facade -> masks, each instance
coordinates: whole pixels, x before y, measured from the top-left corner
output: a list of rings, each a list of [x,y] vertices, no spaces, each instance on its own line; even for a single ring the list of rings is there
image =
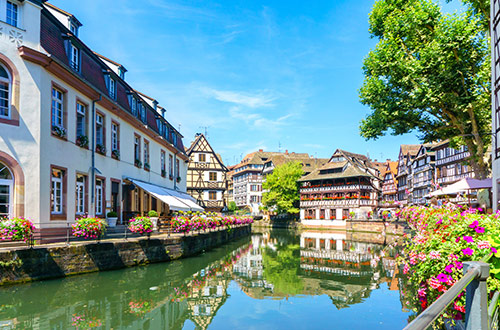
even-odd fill
[[[195,138],[187,152],[189,158],[189,162],[187,176],[187,192],[196,199],[198,204],[210,212],[221,212],[226,205],[226,174],[228,170],[221,160],[220,156],[216,154],[206,138],[203,134],[197,134]]]
[[[327,163],[300,179],[302,186],[300,190],[301,199],[300,206],[300,217],[303,224],[308,225],[345,226],[345,221],[353,211],[356,218],[366,218],[368,213],[376,210],[380,192],[380,172],[366,156],[351,153],[338,149]]]
[[[417,154],[411,164],[411,171],[408,177],[408,182],[410,194],[409,200],[410,204],[418,205],[422,205],[426,203],[426,195],[435,190],[436,186],[435,181],[435,156],[434,145],[430,144],[422,144]]]
[[[401,145],[399,154],[398,159],[398,164],[396,180],[397,180],[397,199],[400,205],[408,205],[409,191],[410,187],[408,183],[411,172],[411,164],[420,149],[420,145]]]
[[[165,118],[165,111],[153,100],[134,90],[126,80],[124,67],[93,52],[77,35],[82,24],[72,15],[49,4],[31,0],[16,3],[15,14],[10,13],[11,18],[0,15],[0,129],[0,190],[2,194],[1,215],[24,216],[33,220],[34,224],[44,232],[66,227],[78,217],[88,214],[105,217],[107,212],[113,210],[119,213],[119,222],[154,208],[164,214],[175,207],[165,202],[171,199],[164,196],[169,191],[181,198],[185,197],[187,164],[188,158],[184,150],[182,136]]]
[[[271,174],[276,167],[292,161],[300,162],[305,175],[309,174],[315,169],[329,161],[326,159],[322,159],[314,158],[310,156],[306,153],[294,153],[296,152],[289,153],[287,149],[284,153],[271,156],[264,164],[262,172],[264,179],[267,175]]]
[[[234,167],[237,165],[232,165],[227,167],[228,168],[228,172],[226,174],[226,192],[225,196],[226,200],[226,205],[229,205],[230,202],[234,202],[234,190],[233,183]]]
[[[396,208],[400,205],[397,198],[398,188],[398,182],[397,178],[398,162],[393,162],[388,160],[386,163],[386,166],[382,175],[383,179],[382,188],[382,197],[379,206],[382,208]]]
[[[437,188],[443,188],[456,182],[464,178],[474,178],[474,173],[472,167],[467,165],[467,160],[470,156],[470,152],[468,151],[466,146],[462,146],[457,149],[450,147],[448,140],[436,144],[434,148],[436,153],[436,160],[435,162],[436,170]]]
[[[498,29],[500,22],[500,0],[491,0],[491,10],[490,14],[491,22],[490,26],[491,46],[491,58],[492,78],[491,82],[492,126],[492,141],[494,145],[492,148],[492,189],[493,197],[492,204],[494,213],[500,209],[500,149],[499,145],[500,131],[500,67],[497,65],[500,60],[500,35]]]

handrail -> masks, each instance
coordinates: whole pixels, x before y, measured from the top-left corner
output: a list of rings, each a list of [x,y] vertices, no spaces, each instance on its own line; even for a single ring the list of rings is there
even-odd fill
[[[471,282],[479,280],[485,282],[486,279],[489,275],[489,265],[481,261],[477,262],[465,262],[464,267],[466,271],[463,277],[450,288],[438,299],[430,306],[421,313],[420,315],[404,328],[404,330],[426,330],[442,313]],[[478,286],[470,287],[475,292],[467,293],[467,305],[469,309],[466,316],[466,322],[470,317],[475,318],[481,318],[481,315],[476,315],[476,310],[472,312],[470,309],[474,308],[479,302],[468,301],[477,296],[482,299],[487,299],[486,294],[482,297],[480,292],[476,294],[475,290]],[[467,329],[486,330],[488,323],[486,319],[486,327],[474,327],[476,328],[467,327]],[[470,322],[476,324],[484,324],[482,318],[477,322]],[[485,283],[484,284],[484,289],[486,288]]]

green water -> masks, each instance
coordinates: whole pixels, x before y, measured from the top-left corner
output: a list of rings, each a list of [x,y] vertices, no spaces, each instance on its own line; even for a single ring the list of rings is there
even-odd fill
[[[188,259],[160,264],[0,288],[0,329],[233,329],[400,329],[406,325],[409,313],[403,311],[394,262],[395,250],[388,245],[349,241],[345,233],[272,231],[259,233],[245,239]]]

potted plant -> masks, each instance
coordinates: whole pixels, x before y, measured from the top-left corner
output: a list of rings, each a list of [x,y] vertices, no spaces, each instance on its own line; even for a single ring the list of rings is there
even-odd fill
[[[53,125],[52,128],[52,133],[57,136],[61,138],[65,138],[66,136],[66,129],[63,127],[55,125]]]
[[[77,137],[76,144],[83,148],[87,148],[88,146],[89,139],[88,138],[86,135],[81,135]]]
[[[170,181],[171,180],[173,180],[173,176],[171,173],[169,176]]]
[[[177,183],[180,183],[181,182],[181,178],[179,175],[177,178]]]
[[[96,144],[96,152],[97,152],[103,155],[106,153],[106,147],[104,145],[100,144]]]
[[[120,151],[118,149],[114,149],[113,151],[112,149],[111,155],[112,153],[112,157],[118,160],[120,159]]]
[[[154,232],[155,231],[159,230],[158,229],[157,227],[158,223],[158,213],[154,210],[150,210],[148,213],[148,215],[151,220]]]
[[[118,217],[117,213],[115,211],[111,211],[107,213],[107,222],[108,226],[112,228],[116,227],[116,225]]]
[[[142,234],[140,235],[148,234],[148,237],[152,230],[152,222],[150,218],[146,217],[139,216],[134,218],[129,221],[128,229],[132,232]]]
[[[145,162],[144,165],[144,169],[148,171],[150,170],[150,164],[147,162]]]
[[[72,226],[72,235],[76,237],[81,237],[85,239],[98,239],[105,234],[106,227],[106,223],[103,219],[90,217],[85,217],[76,220],[76,222]]]
[[[135,159],[135,163],[134,161],[135,166],[140,168],[142,167],[142,163],[140,159]]]

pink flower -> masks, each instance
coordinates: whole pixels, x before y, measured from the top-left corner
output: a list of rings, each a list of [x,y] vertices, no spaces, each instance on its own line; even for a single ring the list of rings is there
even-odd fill
[[[403,270],[403,273],[406,274],[408,273],[410,269],[409,265],[405,263]]]
[[[454,267],[458,269],[462,269],[463,267],[463,263],[461,262],[456,261],[454,264]]]
[[[483,227],[479,227],[479,226],[475,228],[475,230],[476,232],[481,234],[485,232],[485,228]]]
[[[441,256],[439,251],[431,251],[429,254],[430,259],[439,259]]]
[[[425,261],[427,256],[426,255],[424,252],[422,252],[418,254],[418,257],[421,261]]]
[[[452,261],[458,260],[458,256],[454,254],[450,254],[448,257],[449,262],[454,262]]]
[[[438,289],[441,285],[436,279],[432,278],[428,280],[429,285],[434,289]]]
[[[463,236],[463,238],[466,242],[471,243],[474,241],[472,237],[470,236]]]
[[[498,252],[496,248],[495,247],[491,247],[491,249],[492,253],[496,254]]]
[[[488,241],[479,241],[478,244],[478,248],[481,249],[487,249],[491,248],[490,242]]]
[[[469,225],[470,228],[474,228],[478,226],[479,222],[476,220]]]
[[[465,255],[469,255],[469,256],[473,254],[474,252],[474,250],[468,247],[469,248],[462,249],[462,253]]]
[[[445,273],[441,273],[437,276],[437,280],[444,283],[448,281],[449,279],[449,275],[443,274]]]
[[[452,264],[450,264],[446,266],[445,269],[446,272],[451,273],[453,272],[454,265]]]

